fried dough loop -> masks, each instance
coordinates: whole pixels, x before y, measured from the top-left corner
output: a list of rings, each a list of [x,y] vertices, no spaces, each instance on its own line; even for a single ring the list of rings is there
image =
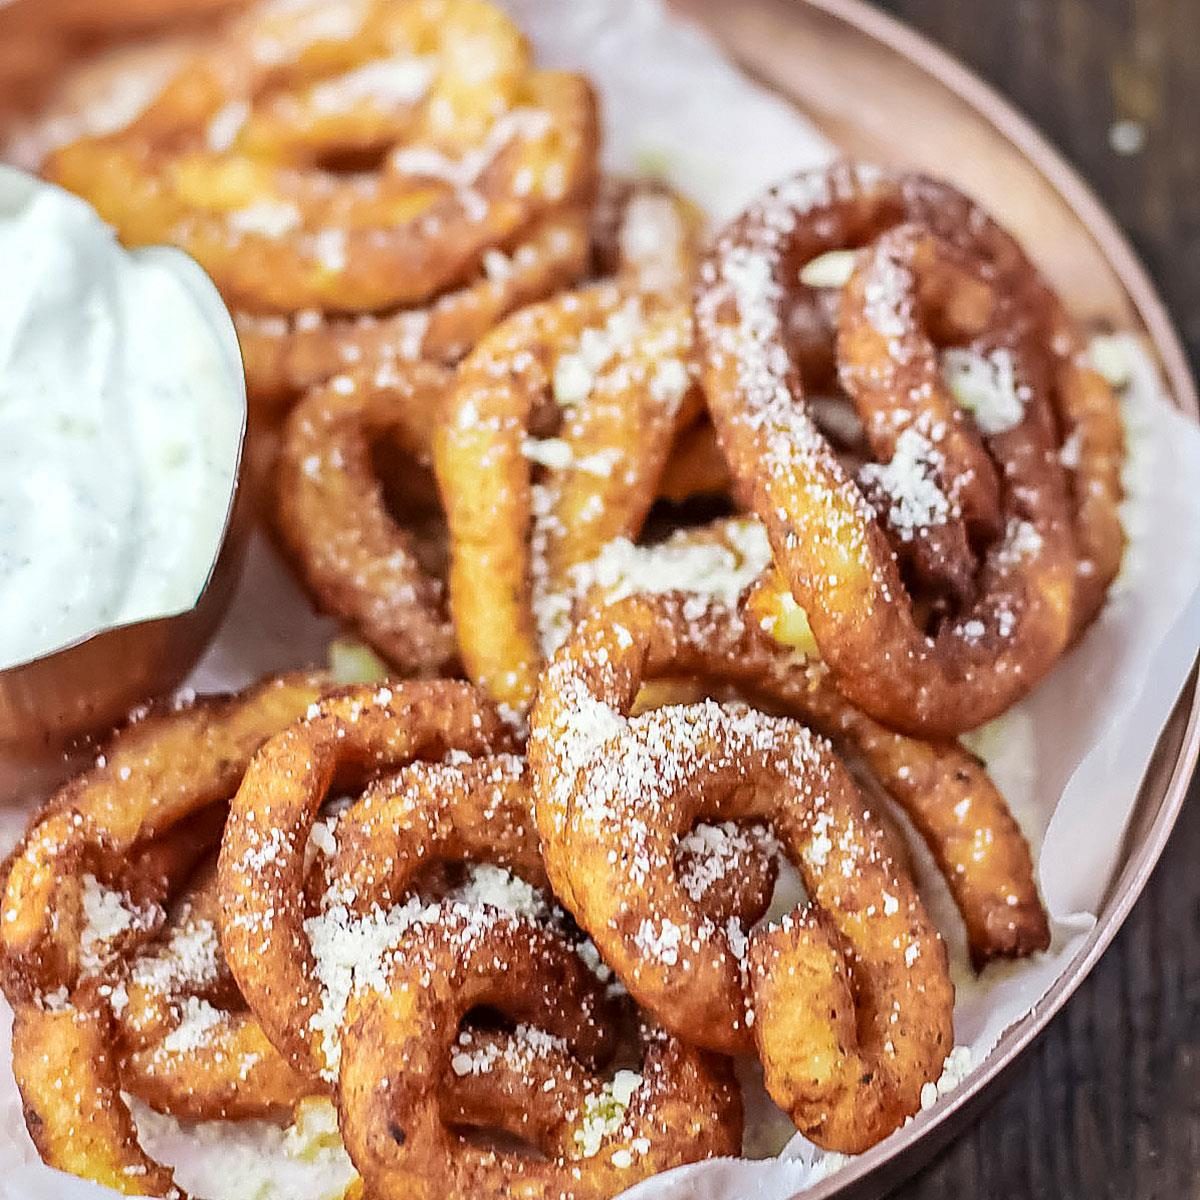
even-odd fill
[[[441,581],[426,570],[412,535],[390,514],[371,452],[381,437],[403,448],[407,459],[423,466],[429,462],[429,441],[451,381],[445,369],[425,363],[374,366],[338,376],[308,393],[287,418],[276,467],[276,510],[279,529],[303,578],[321,608],[352,623],[359,634],[404,676],[440,675],[453,667],[457,654],[453,628],[446,613]]]
[[[20,1004],[15,1007],[13,1027],[13,1072],[21,1094],[24,1119],[39,1154],[48,1165],[100,1184],[126,1195],[162,1197],[166,1200],[187,1200],[183,1192],[175,1185],[172,1170],[149,1157],[141,1148],[132,1114],[122,1097],[118,1066],[110,1048],[110,1015],[104,1002],[47,1008],[34,1004]],[[74,1083],[70,1094],[63,1089],[64,1079]]]
[[[426,305],[391,313],[336,317],[309,308],[294,314],[236,314],[235,321],[252,396],[260,405],[288,400],[313,386],[364,363],[431,361],[448,364],[459,361],[504,315],[577,282],[585,273],[588,250],[586,213],[580,208],[567,208],[538,219],[510,249],[496,248],[485,253],[478,278],[437,297]]]
[[[439,1117],[457,1127],[498,1128],[541,1144],[572,1149],[576,1116],[587,1109],[588,1062],[602,1060],[613,1037],[605,986],[592,973],[597,966],[540,891],[545,881],[523,759],[508,752],[468,758],[460,744],[444,761],[416,761],[377,778],[338,815],[327,820],[318,844],[321,856],[309,872],[307,910],[316,914],[303,923],[316,955],[328,953],[331,930],[335,939],[365,936],[358,947],[345,943],[359,957],[379,952],[378,970],[348,989],[341,1000],[344,1011],[329,1012],[328,998],[310,1024],[319,1035],[325,1065],[320,1074],[337,1069],[343,1133],[352,1154],[357,1125],[371,1119],[372,1108],[347,1091],[348,1074],[367,1069],[354,1055],[361,1008],[389,1010],[410,985],[397,979],[400,964],[416,954],[422,965],[417,976],[432,990],[433,968],[420,948],[450,930],[460,930],[468,940],[495,924],[518,924],[539,944],[570,960],[570,978],[587,982],[576,1006],[574,989],[553,976],[545,986],[558,1005],[554,1032],[567,1021],[567,1041],[584,1062],[557,1050],[543,1062],[549,1038],[529,1029],[529,1013],[520,1013],[513,1032],[466,1026],[459,1031],[453,1054],[443,1059],[437,1083]],[[709,880],[706,900],[725,919],[749,924],[766,910],[775,872],[753,841]],[[431,903],[418,896],[419,880],[461,863],[489,864],[493,874],[468,878],[467,887],[451,887]],[[292,731],[305,745],[286,750],[287,760],[320,758],[320,736],[305,730],[336,704],[343,710],[366,696],[337,697],[318,707]],[[670,1078],[691,1087],[693,1053],[676,1046],[647,1054],[656,1076],[669,1070]],[[661,1157],[645,1155],[644,1171],[680,1161],[680,1153],[700,1153],[711,1134],[693,1129],[693,1139],[699,1139],[700,1151],[681,1151],[674,1136],[662,1148]],[[359,1156],[362,1171],[372,1187],[402,1186],[385,1182],[399,1167],[374,1163],[371,1149]],[[255,762],[266,778],[278,777],[284,738],[274,738]],[[515,898],[517,915],[496,909],[498,866],[511,871],[506,904]],[[346,742],[365,735],[324,731],[338,755],[360,753]],[[664,1111],[659,1100],[628,1137],[641,1140]],[[458,1145],[457,1135],[445,1133],[443,1151],[475,1163],[473,1152]],[[447,704],[421,703],[404,719],[411,726],[413,712],[445,713]],[[440,1178],[424,1156],[430,1149],[414,1139],[409,1152]],[[294,1006],[293,1021],[313,1008],[303,992]],[[524,1095],[535,1084],[557,1081],[553,1097],[545,1092]],[[391,748],[372,770],[389,770],[398,756]],[[257,827],[266,815],[260,806],[247,823]],[[331,1052],[329,1017],[334,1018],[336,1057]],[[387,717],[395,719],[398,709],[394,693]],[[281,827],[278,813],[267,824],[273,832]],[[378,1071],[383,1059],[372,1057],[369,1070]],[[723,1122],[727,1087],[719,1092]],[[263,1000],[248,987],[260,1012]],[[736,1144],[736,1122],[727,1140]],[[359,725],[374,719],[362,711]],[[683,859],[687,871],[696,851]]]
[[[589,192],[596,134],[592,96],[580,77],[531,70],[523,37],[496,8],[479,0],[438,0],[399,4],[384,0],[346,0],[329,8],[272,6],[252,10],[209,50],[198,53],[136,119],[118,133],[80,140],[55,152],[46,166],[51,177],[88,198],[129,244],[172,242],[198,258],[232,304],[260,311],[365,311],[421,302],[468,279],[489,248],[503,245],[538,217]],[[347,173],[329,154],[361,156]]]
[[[313,948],[305,929],[306,848],[330,787],[395,769],[417,758],[441,758],[450,750],[476,754],[504,748],[511,735],[495,711],[470,685],[447,680],[348,689],[319,703],[308,716],[268,741],[250,763],[230,809],[220,852],[221,939],[232,973],[270,1040],[300,1074],[330,1082],[336,1077],[336,1033],[329,1030]]]
[[[950,1045],[953,995],[944,947],[907,873],[898,865],[845,770],[822,741],[794,722],[712,702],[626,715],[651,664],[686,666],[687,629],[674,618],[670,597],[630,599],[584,619],[550,664],[533,714],[530,749],[537,820],[550,881],[633,995],[668,1029],[725,1054],[757,1047],[769,1092],[817,1143],[850,1152],[874,1143],[919,1108],[921,1087],[939,1074]],[[716,926],[699,908],[675,872],[675,846],[698,818],[767,821],[803,878],[813,907],[793,914],[778,928],[750,933]],[[828,1026],[811,1014],[832,1013]]]
[[[187,1117],[273,1115],[313,1091],[331,1091],[366,1011],[377,1024],[395,1015],[398,963],[445,929],[517,921],[568,947],[577,965],[602,961],[542,895],[547,873],[617,974],[668,1029],[672,1004],[693,1005],[706,986],[721,996],[704,1020],[685,1007],[686,1042],[647,1032],[641,1074],[665,1089],[644,1114],[622,1100],[620,1132],[612,1137],[612,1104],[632,1077],[621,1071],[610,1084],[518,1014],[511,1029],[454,1018],[437,1094],[437,1128],[398,1160],[374,1138],[354,1161],[382,1187],[408,1188],[413,1172],[449,1170],[468,1190],[484,1170],[510,1171],[508,1160],[479,1150],[477,1133],[489,1129],[531,1144],[544,1158],[519,1171],[569,1171],[580,1196],[607,1196],[652,1172],[737,1145],[727,1073],[694,1043],[753,1037],[771,1093],[817,1141],[846,1150],[873,1144],[913,1109],[922,1084],[937,1075],[950,1038],[943,950],[902,867],[830,751],[798,725],[735,705],[685,703],[630,718],[563,685],[554,662],[545,687],[571,697],[565,708],[603,733],[581,776],[560,775],[571,802],[569,867],[534,821],[526,762],[506,749],[513,736],[469,685],[440,682],[348,688],[280,715],[293,723],[266,742],[245,773],[224,842],[250,870],[213,890],[211,872],[160,838],[139,855],[134,876],[175,879],[155,892],[164,906],[190,874],[192,884],[132,942],[106,948],[104,962],[131,964],[121,977],[122,1003],[95,1003],[95,986],[26,1003],[21,1036],[37,1047],[46,1035],[106,1048],[123,1088],[165,1112]],[[887,789],[917,815],[927,797],[925,834],[948,875],[969,926],[994,940],[982,955],[1025,952],[987,919],[1023,885],[994,874],[1012,849],[1009,816],[980,769],[963,793],[962,751],[920,743],[877,726],[842,698],[816,663],[786,653],[737,608],[737,595],[770,558],[753,518],[680,533],[665,546],[622,552],[655,559],[642,584],[683,580],[687,593],[633,596],[587,618],[572,639],[607,638],[603,672],[624,673],[629,698],[640,690],[623,658],[637,629],[644,677],[703,677],[800,715],[859,751]],[[799,863],[817,908],[772,930],[751,931],[774,890],[773,847],[766,826]],[[137,1172],[145,1166],[120,1095],[89,1134],[105,1149],[85,1172],[104,1176],[104,1153]],[[309,943],[321,972],[353,959],[365,969],[331,1006],[325,973],[310,998],[276,959]],[[212,943],[212,924],[255,929],[239,962],[269,983],[264,993],[232,974]],[[591,796],[645,758],[644,785],[605,801],[595,830],[583,818]],[[495,864],[518,915],[496,915],[493,877],[455,874],[463,864]],[[259,1015],[299,1027],[304,1066],[259,1023]],[[57,1139],[53,1119],[39,1142],[56,1161],[79,1164],[77,1145]],[[328,790],[356,789],[368,785],[346,808],[318,820]],[[336,1086],[349,1120],[379,1126],[381,1111],[352,1101]],[[31,1112],[55,1102],[29,1066]],[[795,1027],[797,1011],[831,1011],[832,1025]],[[570,735],[548,739],[571,770],[578,764]],[[938,826],[950,807],[970,840]],[[656,702],[698,694],[675,683]],[[542,708],[534,712],[535,764],[541,737]],[[716,974],[695,965],[716,948]],[[279,904],[284,874],[297,903]],[[209,846],[221,824],[193,835]],[[594,573],[619,591],[629,581]],[[389,1113],[412,1111],[407,1093]],[[614,857],[599,827],[622,846]],[[605,921],[625,942],[602,937]]]
[[[520,907],[553,922],[554,908],[537,890],[546,885],[523,759],[505,751],[512,734],[481,695],[468,685],[442,681],[346,691],[317,704],[308,716],[266,743],[247,770],[221,844],[219,927],[231,968],[269,1038],[305,1078],[335,1080],[345,1000],[329,973],[339,970],[339,943],[378,941],[385,952],[409,930],[436,921],[417,885],[437,867],[475,863],[516,875]],[[774,867],[750,846],[736,873],[727,868],[717,871],[708,901],[724,918],[751,923],[765,912],[774,884]],[[314,829],[332,780],[343,787],[365,775],[371,781],[345,811]],[[465,891],[443,881],[440,897],[459,906],[489,893],[468,881]],[[309,849],[316,834],[323,851],[313,865]],[[366,962],[351,969],[366,974]]]
[[[372,359],[456,361],[503,315],[577,281],[585,274],[598,133],[594,96],[582,76],[535,69],[526,40],[500,9],[484,0],[310,0],[300,5],[261,4],[236,17],[185,62],[147,109],[117,133],[81,138],[53,153],[44,168],[51,178],[90,200],[128,245],[175,243],[203,264],[236,316],[251,399],[266,414],[341,371]]]
[[[484,863],[507,870],[534,889],[547,892],[548,886],[536,827],[525,758],[512,754],[496,754],[458,762],[417,762],[376,781],[341,815],[333,829],[337,846],[324,863],[320,882],[325,895],[335,897],[359,918],[402,902],[413,890],[418,874],[440,863]],[[701,825],[695,837],[681,845],[677,867],[682,877],[691,879],[711,918],[723,924],[733,919],[747,929],[767,911],[776,879],[775,863],[762,827],[734,831]]]
[[[468,674],[498,700],[520,710],[530,705],[559,598],[574,565],[589,560],[614,537],[636,535],[657,493],[662,471],[691,392],[691,325],[684,284],[691,278],[696,224],[683,202],[659,190],[634,191],[626,200],[626,222],[615,236],[620,248],[616,282],[596,284],[523,310],[490,333],[461,364],[436,441],[434,459],[450,531],[450,602]]]
[[[297,674],[269,679],[242,694],[143,714],[122,731],[91,768],[62,787],[47,803],[7,862],[0,955],[5,992],[15,1009],[14,1072],[38,1149],[45,1162],[132,1194],[180,1197],[170,1171],[144,1154],[122,1088],[156,1095],[162,1107],[186,1107],[187,1080],[177,1077],[156,1082],[148,1059],[126,1079],[126,1055],[113,1020],[128,1008],[129,992],[122,962],[148,953],[166,918],[166,906],[220,836],[227,801],[258,744],[305,712],[329,685],[320,677]],[[222,1071],[211,1046],[195,1046],[189,1069]],[[166,1003],[146,1044],[180,1024]],[[63,1078],[76,1081],[80,1108],[62,1085]],[[213,1075],[199,1080],[201,1088],[216,1087]]]
[[[457,658],[456,631],[444,609],[442,579],[425,562],[406,525],[421,523],[424,498],[402,495],[397,506],[384,494],[406,472],[376,458],[379,443],[398,448],[406,462],[427,465],[433,441],[457,386],[450,372],[426,362],[397,362],[394,355],[383,355],[310,390],[285,420],[276,469],[276,510],[280,532],[319,608],[345,620],[403,676],[430,676],[453,671]],[[698,219],[684,200],[656,185],[629,183],[612,199],[614,230],[597,234],[600,266],[641,291],[628,295],[608,284],[548,302],[541,317],[512,318],[498,344],[470,369],[487,382],[501,355],[540,339],[548,346],[564,310],[581,327],[593,319],[604,329],[584,328],[579,335],[591,355],[575,354],[575,375],[605,366],[595,360],[600,340],[641,338],[628,363],[606,367],[624,374],[575,405],[558,437],[520,437],[519,450],[551,472],[537,493],[543,502],[534,522],[536,568],[549,556],[555,579],[613,530],[639,523],[652,500],[679,395],[688,382],[681,360],[654,358],[686,340],[674,313],[641,313],[655,287],[681,294],[695,259]],[[459,411],[470,446],[460,450],[452,431],[444,438],[443,487],[452,523],[479,507],[476,454],[491,455],[492,439],[475,422],[469,395]],[[595,521],[606,507],[614,514],[596,530],[579,530],[578,545],[563,546],[553,530],[565,528],[564,521]],[[507,640],[490,619],[471,632],[467,616],[457,622],[463,639],[470,645]],[[558,408],[544,396],[530,398],[527,423],[554,424]],[[623,438],[645,434],[645,466],[635,463],[636,477],[622,465],[630,455]],[[507,509],[484,513],[488,539],[498,536]],[[458,558],[472,560],[473,548],[458,540]],[[631,496],[621,494],[627,478],[637,485]],[[577,453],[580,461],[563,466],[560,457]]]
[[[1125,429],[1112,387],[1091,364],[1078,327],[1069,319],[1058,297],[1048,292],[1046,302],[1052,306],[1055,356],[1054,392],[1061,440],[1059,460],[1067,472],[1073,503],[1073,521],[1078,558],[1072,636],[1079,638],[1098,614],[1121,567],[1126,541],[1120,510],[1124,495],[1122,468],[1125,457]]]
[[[49,800],[9,859],[5,883],[4,921],[0,923],[0,958],[7,995],[29,999],[64,986],[70,989],[106,955],[152,936],[165,915],[161,906],[220,833],[219,821],[206,834],[183,823],[202,817],[235,792],[245,766],[260,743],[308,708],[328,685],[321,677],[296,673],[269,679],[240,695],[141,714],[118,737],[93,768],[68,782]],[[119,947],[98,939],[85,943],[89,904],[83,893],[112,890],[130,910],[157,911],[153,920],[126,920],[116,936]],[[174,829],[183,835],[175,842],[169,836]]]
[[[1120,556],[1114,531],[1113,399],[1077,373],[1079,359],[1054,348],[1070,344],[1062,311],[1016,243],[970,201],[942,183],[843,164],[778,185],[725,229],[706,260],[697,294],[697,320],[709,406],[735,479],[765,523],[779,566],[841,690],[867,713],[899,730],[943,736],[971,728],[1007,709],[1046,673],[1095,605],[1078,605],[1076,579],[1081,562],[1089,562],[1088,531],[1097,531],[1097,576],[1111,575]],[[823,254],[861,245],[840,299],[837,344],[840,381],[858,410],[870,449],[882,459],[851,478],[817,428],[805,402],[801,366],[790,357],[788,328],[796,273]],[[1104,485],[1094,520],[1073,504],[1059,459],[1061,412],[1088,413]],[[915,605],[904,575],[941,590],[932,607]],[[955,387],[954,368],[989,377],[983,395]]]
[[[484,910],[470,916],[453,916],[414,931],[394,958],[386,990],[360,993],[351,1000],[339,1082],[344,1142],[371,1193],[381,1198],[470,1197],[516,1188],[529,1197],[606,1198],[666,1166],[736,1151],[740,1143],[741,1107],[730,1067],[720,1060],[655,1032],[645,1034],[645,1057],[640,1074],[622,1071],[606,1086],[593,1069],[607,1057],[607,1038],[596,1035],[610,1026],[603,989],[561,938],[513,915]],[[532,1122],[509,1110],[489,1111],[489,1124],[534,1143],[544,1158],[471,1144],[447,1126],[442,1091],[446,1066],[465,1077],[515,1071],[521,1083],[518,1104],[528,1096],[539,1114]],[[458,1034],[462,1018],[479,1005],[495,1009],[517,1024],[516,1047],[504,1054],[489,1053],[492,1042]]]
[[[198,871],[157,942],[132,961],[122,984],[123,1003],[114,1006],[116,1037],[121,1050],[121,1086],[158,1111],[186,1119],[269,1117],[288,1111],[316,1089],[293,1070],[270,1043],[237,988],[224,957],[217,933],[219,906],[214,857]]]
[[[688,347],[675,309],[661,317],[643,312],[641,301],[608,284],[527,309],[489,335],[463,363],[435,444],[435,461],[451,537],[450,598],[464,663],[472,677],[500,701],[522,709],[530,704],[542,659],[537,607],[557,590],[572,565],[591,558],[613,537],[636,533],[655,496],[688,376],[679,353]],[[585,366],[568,350],[590,331],[601,331],[615,349],[601,376],[585,379],[578,399],[564,407],[557,438],[539,440],[529,435],[538,409],[553,388],[567,395],[562,377]],[[535,462],[545,468],[540,482],[533,482]],[[664,380],[656,396],[651,380]]]

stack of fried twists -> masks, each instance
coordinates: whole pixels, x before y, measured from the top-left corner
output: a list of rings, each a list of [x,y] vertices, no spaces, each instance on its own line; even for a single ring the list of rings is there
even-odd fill
[[[300,19],[298,6],[256,8],[188,66],[129,128],[60,149],[49,173],[89,197],[128,241],[174,240],[201,259],[235,307],[256,397],[290,406],[278,436],[273,522],[306,588],[383,656],[394,679],[344,687],[317,673],[269,679],[243,695],[143,713],[41,811],[6,866],[0,972],[15,1013],[14,1064],[30,1130],[45,1161],[133,1195],[180,1196],[171,1171],[140,1148],[133,1101],[184,1119],[284,1118],[305,1097],[331,1097],[362,1196],[606,1198],[669,1166],[741,1150],[742,1112],[731,1056],[757,1056],[769,1095],[816,1144],[862,1152],[913,1116],[953,1047],[953,992],[945,947],[913,880],[902,820],[927,847],[960,913],[974,966],[1044,950],[1050,937],[1026,841],[983,765],[955,740],[1024,696],[1092,621],[1120,564],[1121,423],[1112,391],[1088,366],[1081,335],[1012,237],[947,184],[845,164],[780,184],[703,247],[700,214],[660,183],[596,181],[596,118],[585,81],[532,68],[521,35],[481,0],[361,0],[349,25]],[[767,922],[779,872],[798,875],[804,899]]]

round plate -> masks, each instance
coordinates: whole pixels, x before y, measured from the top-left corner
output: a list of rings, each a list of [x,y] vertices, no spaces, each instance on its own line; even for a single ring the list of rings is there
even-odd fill
[[[1152,344],[1176,403],[1195,417],[1200,410],[1187,359],[1162,302],[1129,244],[1093,193],[1047,141],[998,94],[926,39],[857,0],[669,0],[673,9],[705,26],[749,75],[799,106],[830,140],[851,156],[926,169],[983,198],[991,210],[1020,237],[1076,314],[1089,324],[1140,331]],[[1193,673],[1147,769],[1118,869],[1085,946],[1033,1011],[1008,1029],[982,1067],[942,1103],[826,1181],[803,1193],[804,1200],[876,1200],[927,1161],[979,1112],[988,1089],[1056,1015],[1110,943],[1148,879],[1180,810],[1200,749],[1200,696]]]
[[[673,9],[707,27],[750,75],[800,107],[828,137],[850,155],[923,168],[977,194],[1022,239],[1074,311],[1089,323],[1142,332],[1152,343],[1177,405],[1196,416],[1200,407],[1184,353],[1160,298],[1127,242],[1092,192],[1031,125],[984,83],[923,38],[857,0],[667,0]],[[1008,1030],[980,1069],[936,1107],[828,1180],[803,1193],[804,1200],[876,1200],[924,1163],[979,1111],[992,1084],[1045,1027],[1079,985],[1117,932],[1151,873],[1182,804],[1200,746],[1200,699],[1194,675],[1163,733],[1145,776],[1116,875],[1085,946],[1034,1010]]]

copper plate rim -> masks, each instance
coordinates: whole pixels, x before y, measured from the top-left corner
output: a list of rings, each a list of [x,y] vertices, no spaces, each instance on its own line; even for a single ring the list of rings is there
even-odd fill
[[[987,120],[1035,166],[1078,216],[1115,272],[1153,345],[1176,405],[1192,416],[1200,418],[1200,403],[1187,356],[1162,299],[1129,242],[1094,192],[1042,134],[997,92],[941,48],[902,23],[859,0],[793,0],[835,18],[922,68]],[[903,1155],[953,1121],[1018,1058],[1064,1006],[1113,940],[1152,874],[1180,812],[1200,753],[1200,693],[1194,673],[1183,688],[1176,712],[1185,707],[1188,716],[1172,769],[1151,823],[1123,863],[1094,926],[1079,953],[1030,1012],[1008,1029],[971,1080],[889,1139],[850,1162],[833,1176],[795,1195],[806,1200],[829,1200]],[[905,1173],[896,1173],[891,1182],[898,1183]]]

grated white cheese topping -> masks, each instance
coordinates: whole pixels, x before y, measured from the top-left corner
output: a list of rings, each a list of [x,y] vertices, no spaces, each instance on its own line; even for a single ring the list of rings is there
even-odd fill
[[[522,442],[522,453],[528,460],[553,470],[562,470],[569,467],[573,460],[573,452],[569,443],[560,438],[549,438],[539,439],[527,437]]]
[[[518,1023],[510,1037],[500,1042],[493,1039],[476,1041],[476,1035],[470,1030],[462,1030],[457,1037],[457,1048],[451,1058],[451,1070],[460,1077],[488,1074],[502,1060],[507,1067],[520,1074],[527,1075],[535,1058],[554,1052],[569,1053],[569,1046],[565,1040],[533,1026]]]
[[[799,272],[799,281],[807,287],[835,289],[844,287],[848,282],[853,272],[856,257],[854,250],[833,250],[825,253],[809,261]]]
[[[936,481],[935,474],[943,459],[927,437],[910,427],[899,434],[893,457],[888,464],[867,463],[860,470],[860,478],[864,484],[877,485],[891,501],[887,516],[890,526],[903,541],[911,540],[915,531],[943,524],[954,514],[950,502]]]
[[[196,996],[187,996],[182,1005],[183,1012],[180,1024],[162,1040],[162,1050],[169,1053],[188,1053],[198,1049],[207,1043],[213,1030],[224,1022],[225,1015],[206,1001]]]
[[[764,852],[774,853],[778,846],[767,826],[743,827],[730,820],[719,824],[699,823],[679,841],[679,850],[690,854],[686,870],[680,873],[680,882],[690,897],[699,904],[717,883],[741,871],[746,860],[753,855]]]
[[[565,639],[571,628],[570,616],[575,599],[597,590],[606,602],[615,602],[633,595],[681,591],[733,605],[772,560],[765,529],[756,519],[726,521],[722,528],[723,541],[696,541],[683,531],[654,546],[639,546],[623,536],[608,542],[594,560],[572,567],[567,588],[561,593],[539,596],[535,608],[544,652],[549,657]]]
[[[72,1010],[68,988],[64,985],[56,989],[41,994],[39,998],[41,1007],[47,1012],[56,1013],[66,1012]]]
[[[986,435],[998,434],[1014,428],[1022,422],[1030,395],[1028,387],[1018,383],[1014,358],[1010,350],[998,348],[985,355],[969,349],[949,348],[941,354],[941,370],[945,383],[960,405],[971,412],[980,431]]]
[[[435,76],[437,64],[430,58],[416,58],[404,56],[371,61],[340,76],[322,82],[312,89],[311,100],[315,110],[326,113],[343,113],[363,103],[387,110],[416,103],[425,96]]]
[[[613,358],[630,346],[636,335],[641,318],[641,306],[637,297],[632,297],[608,316],[603,326],[586,328],[581,331],[575,352],[559,356],[554,367],[552,389],[556,402],[563,406],[578,404],[587,398],[595,385],[597,375]]]
[[[104,967],[112,952],[112,942],[122,934],[131,931],[144,931],[151,928],[158,912],[153,907],[133,908],[124,894],[106,887],[90,874],[83,874],[81,898],[84,922],[80,943],[80,965],[84,972],[95,972]]]
[[[135,984],[165,994],[172,992],[182,985],[203,986],[217,979],[221,966],[221,952],[217,930],[211,921],[189,919],[173,930],[161,952],[148,955],[138,959],[131,970],[131,979]]]
[[[229,212],[226,219],[231,230],[236,233],[260,235],[270,238],[280,238],[299,227],[302,219],[300,211],[295,205],[284,201],[262,200],[240,209]]]
[[[1129,345],[1124,335],[1096,335],[1090,341],[1087,353],[1090,366],[1105,379],[1111,387],[1119,389],[1127,387],[1132,377],[1132,365]]]
[[[589,1094],[585,1099],[580,1127],[573,1134],[582,1158],[590,1158],[598,1154],[605,1140],[618,1132],[624,1122],[629,1104],[642,1082],[642,1076],[635,1071],[621,1070],[596,1093]]]
[[[673,966],[678,963],[682,934],[680,927],[665,917],[657,927],[648,919],[643,919],[634,937],[634,941],[646,957],[658,961],[667,966]]]
[[[414,925],[440,921],[443,907],[413,897],[387,910],[377,908],[362,916],[349,907],[350,898],[333,889],[325,896],[321,911],[303,923],[316,965],[316,976],[321,988],[321,1007],[310,1017],[310,1029],[319,1034],[326,1063],[322,1076],[335,1081],[341,1055],[341,1034],[346,1008],[352,994],[365,989],[381,991],[386,988],[390,954]],[[473,865],[464,883],[447,900],[457,906],[477,907],[484,904],[523,916],[543,917],[549,913],[545,899],[534,888],[502,868],[486,864]]]
[[[966,1046],[959,1045],[954,1047],[946,1058],[941,1075],[937,1081],[924,1084],[921,1091],[920,1100],[922,1110],[927,1110],[933,1107],[939,1099],[956,1089],[969,1074],[973,1066],[971,1049]]]
[[[491,906],[516,915],[542,922],[551,916],[551,907],[544,892],[503,868],[492,864],[481,863],[472,865],[468,878],[454,893],[455,899],[462,903]]]
[[[473,186],[488,166],[510,141],[519,137],[529,141],[544,136],[552,124],[548,113],[536,109],[518,108],[508,112],[495,122],[480,145],[471,148],[458,158],[453,160],[431,146],[406,145],[392,152],[388,161],[392,169],[402,174],[440,180],[457,190],[461,198],[473,190]]]
[[[225,152],[230,149],[244,125],[250,113],[249,104],[243,100],[234,100],[223,106],[211,119],[206,131],[206,139],[209,149],[217,153]]]

